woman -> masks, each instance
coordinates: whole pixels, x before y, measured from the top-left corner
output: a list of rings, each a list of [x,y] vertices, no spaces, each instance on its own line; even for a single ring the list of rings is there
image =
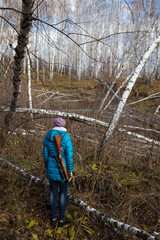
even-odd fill
[[[47,177],[50,182],[50,209],[52,225],[56,224],[58,219],[58,226],[63,226],[65,223],[65,214],[67,203],[68,182],[64,179],[62,179],[56,160],[53,155],[58,155],[58,153],[54,139],[55,134],[56,135],[61,135],[61,147],[63,150],[61,153],[65,167],[68,172],[69,177],[69,181],[70,181],[73,175],[73,149],[71,139],[69,135],[68,133],[67,135],[67,129],[64,127],[66,123],[64,119],[59,117],[54,120],[54,128],[50,130],[49,130],[45,137],[43,147],[43,153],[45,165],[47,172]],[[59,194],[59,218],[57,218],[56,208],[57,202],[58,192],[58,188],[60,189]]]

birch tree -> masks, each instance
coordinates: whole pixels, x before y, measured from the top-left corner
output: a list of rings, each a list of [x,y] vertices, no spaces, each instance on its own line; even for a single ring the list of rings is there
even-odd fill
[[[31,84],[31,62],[30,57],[28,52],[27,61],[28,59],[27,63],[27,67],[28,79],[28,98],[29,108],[32,109],[32,99]],[[33,114],[31,112],[31,118],[33,118]]]
[[[3,141],[6,134],[8,133],[10,125],[13,119],[20,95],[21,91],[21,79],[23,71],[23,61],[25,56],[26,48],[29,39],[29,35],[32,25],[32,20],[33,8],[34,0],[22,0],[22,11],[20,25],[20,31],[18,37],[17,45],[15,49],[14,65],[12,82],[13,84],[13,92],[11,101],[10,106],[10,110],[7,114],[5,118],[5,129],[2,130],[1,134]]]
[[[110,121],[108,129],[105,135],[101,144],[100,150],[104,149],[118,123],[118,121],[120,117],[124,107],[135,83],[142,69],[150,56],[154,50],[160,42],[160,34],[154,41],[149,48],[145,53],[135,70],[132,75],[125,89],[119,102],[116,110],[113,115],[111,122]]]

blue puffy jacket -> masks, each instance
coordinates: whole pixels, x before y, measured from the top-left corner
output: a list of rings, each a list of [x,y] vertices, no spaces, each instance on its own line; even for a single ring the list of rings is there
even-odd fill
[[[54,157],[54,155],[57,155],[58,157],[58,153],[54,140],[54,136],[60,134],[61,136],[61,146],[63,150],[61,154],[67,171],[69,172],[73,172],[73,149],[71,139],[69,135],[64,131],[57,130],[51,129],[46,135],[44,140],[43,147],[43,155],[46,168],[47,172],[47,176],[48,180],[61,181],[63,181],[62,177],[61,177],[57,163]]]

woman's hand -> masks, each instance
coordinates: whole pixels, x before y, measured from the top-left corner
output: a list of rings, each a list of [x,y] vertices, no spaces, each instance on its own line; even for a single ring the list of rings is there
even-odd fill
[[[69,175],[69,179],[68,182],[70,182],[72,180],[73,176],[73,172],[69,172],[68,175]]]

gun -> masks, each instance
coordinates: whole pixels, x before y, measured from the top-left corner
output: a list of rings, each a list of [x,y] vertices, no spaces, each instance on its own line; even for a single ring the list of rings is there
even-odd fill
[[[60,174],[62,178],[62,179],[66,179],[65,175],[62,169],[62,165],[61,167],[60,162],[57,156],[58,155],[54,155],[54,157],[57,163],[58,169],[59,167]]]
[[[63,159],[61,155],[61,153],[63,150],[61,147],[61,135],[59,134],[60,135],[55,135],[54,138],[56,146],[58,153],[59,162],[61,166],[61,169],[63,171],[63,175],[66,177],[62,178],[64,177],[61,178],[66,179],[68,183],[69,178],[64,164]],[[57,155],[55,158],[56,160]],[[60,172],[61,175],[61,170]]]

